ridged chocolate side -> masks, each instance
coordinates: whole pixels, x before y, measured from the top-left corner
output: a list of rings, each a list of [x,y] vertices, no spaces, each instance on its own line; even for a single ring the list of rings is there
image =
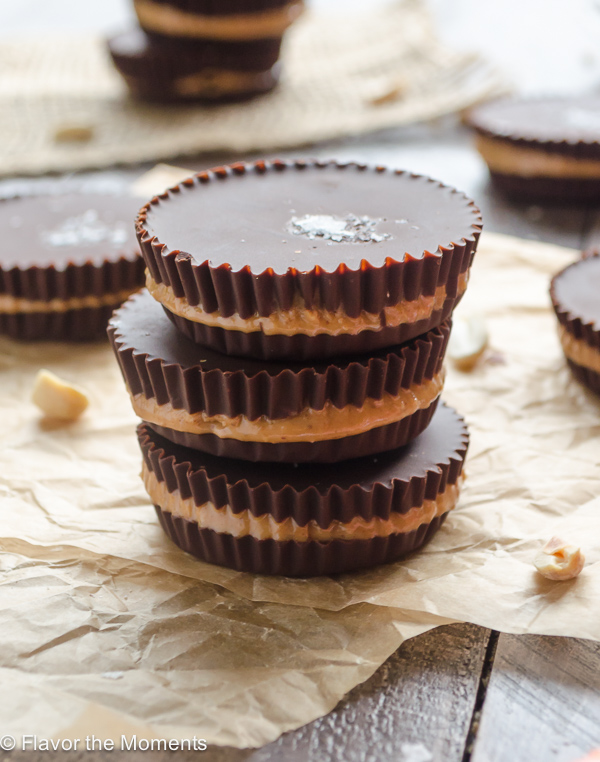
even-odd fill
[[[172,7],[184,12],[201,15],[222,16],[257,13],[263,11],[286,7],[292,0],[152,0],[153,4]]]
[[[576,380],[588,388],[597,395],[600,395],[600,374],[589,368],[580,365],[576,363],[569,358],[566,358],[572,373]]]
[[[490,171],[491,178],[498,190],[507,196],[523,201],[552,203],[564,205],[574,205],[581,204],[598,206],[600,196],[600,179],[552,177],[527,177]]]
[[[367,398],[378,400],[385,394],[395,395],[441,372],[451,326],[449,321],[410,342],[370,356],[349,357],[328,363],[283,365],[222,358],[180,336],[166,319],[160,307],[146,291],[128,300],[110,321],[108,332],[127,386],[133,395],[141,394],[161,405],[168,403],[191,414],[205,412],[209,415],[223,414],[231,418],[242,415],[252,420],[265,416],[271,419],[280,419],[299,414],[308,407],[321,411],[328,402],[340,409],[350,405],[361,408]],[[141,336],[143,328],[152,332],[149,337]]]
[[[132,258],[122,258],[97,264],[89,262],[79,265],[71,263],[59,269],[54,266],[42,267],[33,266],[28,268],[12,267],[8,269],[0,269],[0,294],[35,301],[49,301],[53,299],[65,300],[87,296],[103,297],[109,294],[118,294],[124,291],[134,292],[144,285],[144,263],[141,257],[135,257],[132,251]]]
[[[568,308],[557,295],[557,284],[565,273],[573,273],[575,268],[581,271],[582,288],[586,277],[586,270],[589,266],[590,261],[594,259],[594,264],[600,264],[600,255],[595,254],[584,258],[570,265],[555,275],[552,279],[550,287],[550,295],[554,310],[559,323],[564,329],[576,339],[584,342],[594,349],[600,352],[600,333],[594,320],[582,314],[578,314]]]
[[[422,435],[404,448],[372,458],[355,459],[333,469],[326,466],[301,465],[296,468],[282,464],[277,467],[256,464],[249,466],[239,461],[220,459],[178,446],[156,434],[145,423],[138,426],[138,437],[145,464],[159,482],[164,482],[169,493],[177,491],[182,499],[191,498],[198,507],[210,501],[216,508],[228,505],[235,514],[248,510],[255,516],[270,515],[278,522],[292,517],[301,527],[313,520],[325,529],[334,521],[349,522],[357,515],[368,521],[376,517],[388,520],[391,513],[405,513],[425,500],[435,500],[449,485],[457,482],[461,473],[468,445],[468,433],[463,421],[453,410],[440,405],[432,425],[436,432],[426,430]],[[448,454],[442,457],[428,458],[426,445],[433,446]],[[373,468],[376,474],[385,474],[385,483],[373,476]],[[443,441],[433,441],[434,436],[443,437]],[[401,472],[406,479],[393,476]]]
[[[428,332],[449,319],[453,310],[462,298],[462,294],[446,300],[442,308],[433,312],[429,318],[411,323],[404,323],[394,327],[386,327],[378,331],[365,330],[357,334],[343,334],[336,336],[322,334],[312,337],[300,333],[292,336],[278,335],[267,335],[259,331],[248,333],[207,326],[181,317],[172,313],[165,307],[165,313],[181,333],[196,343],[227,355],[260,358],[266,360],[286,359],[303,361],[330,357],[360,355],[408,342]]]
[[[332,273],[317,265],[308,270],[290,268],[284,273],[274,272],[270,267],[259,273],[252,272],[247,266],[235,271],[228,263],[213,267],[209,260],[198,262],[189,254],[177,249],[168,250],[166,244],[149,234],[146,227],[147,216],[154,205],[176,203],[176,195],[186,188],[224,182],[235,175],[292,172],[317,172],[321,169],[385,173],[385,168],[332,162],[275,160],[219,167],[196,175],[146,204],[142,209],[136,223],[136,229],[143,255],[153,279],[172,288],[176,297],[183,298],[191,305],[201,304],[205,311],[227,317],[238,314],[244,319],[255,315],[266,316],[278,311],[291,309],[299,295],[307,309],[341,310],[350,317],[358,317],[362,311],[377,315],[387,306],[415,300],[421,295],[432,296],[440,285],[446,288],[447,299],[457,299],[459,279],[470,267],[481,230],[481,219],[475,204],[454,190],[472,211],[472,223],[461,232],[462,238],[447,245],[442,242],[436,253],[426,252],[419,258],[405,256],[402,262],[389,258],[383,266],[374,266],[364,260],[356,270],[341,263]],[[397,170],[393,174],[407,178],[416,183],[428,180]],[[445,191],[449,188],[433,181],[429,181]]]
[[[174,79],[188,76],[202,71],[206,69],[247,72],[262,72],[270,70],[278,60],[281,46],[281,38],[245,41],[192,40],[145,33],[137,27],[110,38],[107,43],[109,51],[115,64],[121,73],[128,76],[154,79],[163,84],[171,83]]]
[[[199,435],[176,431],[149,423],[146,424],[160,435],[179,445],[207,452],[214,455],[257,462],[306,463],[310,462],[329,463],[366,456],[395,449],[403,446],[421,434],[429,424],[436,410],[439,398],[436,398],[429,407],[420,410],[392,424],[378,427],[358,435],[336,439],[314,442],[261,443],[219,438],[215,435]]]
[[[543,97],[522,99],[509,98],[480,105],[474,108],[467,114],[466,121],[476,132],[486,137],[514,145],[582,159],[600,159],[600,130],[596,129],[597,135],[584,140],[567,134],[571,132],[576,132],[577,128],[565,125],[565,135],[559,139],[550,137],[547,131],[548,124],[552,121],[544,111],[547,105],[553,103],[564,112],[569,106],[578,109],[592,104],[596,113],[600,105],[600,98],[593,96],[547,98]],[[524,119],[519,113],[516,120],[509,110],[516,108],[529,110],[530,125],[526,133],[518,124]]]
[[[14,313],[15,314],[0,313],[0,333],[18,340],[35,341],[91,341],[106,340],[106,327],[113,311],[117,305],[71,310],[60,312]]]
[[[148,101],[163,102],[184,102],[203,101],[209,103],[227,103],[240,102],[249,98],[269,92],[278,85],[281,69],[279,62],[266,71],[251,73],[251,81],[245,81],[238,89],[224,88],[220,87],[212,78],[207,78],[206,82],[194,92],[181,93],[177,90],[174,80],[154,77],[150,74],[130,75],[124,73],[116,61],[115,65],[123,77],[132,97]]]
[[[326,543],[311,541],[304,542],[265,540],[258,540],[250,536],[238,538],[206,529],[200,529],[195,523],[173,515],[155,506],[161,526],[169,538],[182,549],[206,562],[235,569],[243,572],[294,577],[309,577],[338,574],[368,568],[398,560],[421,547],[429,541],[446,519],[447,513],[411,532],[394,534],[384,538],[378,537],[367,540],[336,540]]]

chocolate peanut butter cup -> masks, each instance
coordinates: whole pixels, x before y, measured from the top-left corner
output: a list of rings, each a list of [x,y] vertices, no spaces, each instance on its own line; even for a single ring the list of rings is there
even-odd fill
[[[142,423],[137,432],[143,455],[143,480],[165,532],[180,548],[208,562],[256,573],[306,577],[352,571],[394,561],[422,546],[434,534],[458,500],[469,436],[463,420],[450,408],[440,405],[429,427],[407,446],[375,456],[346,461],[333,468],[323,465],[290,465],[248,464],[241,461],[215,457],[173,444]]]
[[[143,206],[137,221],[137,234],[147,266],[147,287],[181,331],[198,343],[227,354],[275,359],[286,358],[297,360],[364,353],[405,342],[446,321],[464,292],[481,228],[480,214],[470,198],[431,179],[381,167],[301,160],[237,164],[200,173]]]
[[[282,36],[285,31],[300,15],[303,9],[303,0],[134,0],[134,7],[141,27],[147,31],[182,38],[212,39],[221,40],[258,40]]]
[[[74,194],[11,198],[0,202],[0,227],[3,237],[0,253],[0,332],[17,339],[36,340],[92,340],[105,338],[107,322],[114,309],[144,284],[144,266],[135,237],[132,223],[139,208],[139,200],[126,196],[80,194]]]
[[[575,378],[594,392],[600,395],[600,300],[598,296],[600,292],[600,255],[596,254],[582,259],[564,269],[552,279],[550,292],[553,305],[559,324],[559,337],[564,354]]]
[[[442,366],[450,329],[449,321],[408,343],[368,355],[313,364],[279,363],[226,356],[194,343],[178,332],[149,293],[143,292],[127,301],[110,321],[109,334],[136,413],[158,433],[178,444],[218,455],[254,461],[312,462],[334,462],[397,448],[419,435],[427,426],[435,412],[444,379]]]
[[[477,148],[488,165],[492,179],[499,189],[509,195],[526,200],[568,203],[575,202],[597,203],[600,192],[600,96],[581,96],[577,97],[553,97],[530,99],[505,99],[478,106],[469,113],[467,121],[477,134]]]
[[[269,91],[277,84],[279,68],[277,64],[281,45],[281,38],[237,42],[206,40],[193,40],[145,34],[141,29],[133,29],[111,38],[108,42],[109,51],[115,65],[125,80],[133,95],[148,100],[197,100],[216,101],[242,98]]]

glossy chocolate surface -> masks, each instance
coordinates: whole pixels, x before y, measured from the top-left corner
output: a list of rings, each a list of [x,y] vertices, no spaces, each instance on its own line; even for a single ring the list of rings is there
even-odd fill
[[[549,150],[563,150],[570,153],[574,151],[590,157],[600,157],[600,96],[559,97],[532,99],[505,99],[485,104],[474,109],[469,113],[468,120],[469,124],[480,133],[493,137],[527,143],[541,143]]]
[[[68,264],[81,265],[89,262],[95,265],[124,258],[135,261],[140,255],[134,232],[134,220],[140,205],[139,199],[127,196],[81,194],[75,194],[22,197],[0,201],[0,228],[2,235],[0,246],[0,267],[5,270],[14,267],[22,269],[32,267],[64,269]]]
[[[204,373],[217,370],[227,373],[242,373],[248,377],[266,373],[273,377],[287,371],[297,374],[306,371],[323,374],[333,365],[344,370],[349,364],[359,364],[366,367],[376,358],[386,359],[401,352],[404,345],[400,345],[361,356],[341,357],[335,359],[301,363],[257,360],[252,358],[225,355],[198,344],[185,337],[166,316],[162,306],[145,290],[131,298],[116,312],[111,322],[118,342],[124,348],[133,348],[137,355],[145,354],[151,358],[158,358],[168,365],[177,365],[185,369],[197,367]],[[430,342],[429,334],[425,334],[421,343]],[[443,332],[448,333],[448,327],[444,324]],[[439,329],[430,333],[440,333]]]
[[[560,309],[579,319],[584,323],[593,323],[596,329],[600,331],[600,256],[594,256],[583,259],[568,267],[555,277],[553,281],[553,299]]]
[[[183,185],[167,199],[150,206],[142,228],[166,246],[162,255],[177,251],[189,254],[198,263],[206,262],[213,267],[228,265],[235,271],[248,267],[254,273],[261,273],[270,268],[275,274],[283,274],[294,268],[301,272],[313,271],[316,266],[332,273],[342,264],[355,270],[364,260],[375,267],[382,267],[388,258],[403,262],[407,254],[416,259],[478,233],[481,222],[476,208],[464,195],[427,178],[351,165],[313,164],[300,168],[282,163],[280,168],[264,172],[251,168],[244,173],[232,173],[222,179],[206,183],[198,181],[190,187]]]

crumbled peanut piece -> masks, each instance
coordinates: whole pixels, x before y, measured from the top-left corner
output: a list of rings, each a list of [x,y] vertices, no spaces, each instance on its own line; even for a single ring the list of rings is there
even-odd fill
[[[56,127],[54,134],[54,141],[61,143],[79,143],[88,142],[93,138],[94,132],[92,125],[82,124],[72,124]]]
[[[74,420],[82,414],[89,404],[89,400],[85,392],[81,389],[64,381],[46,369],[41,369],[36,376],[32,396],[33,403],[41,409],[44,414],[51,418]]]
[[[484,317],[477,315],[467,318],[454,318],[453,325],[448,346],[448,355],[458,369],[462,371],[468,371],[472,370],[488,346],[488,334]]]
[[[557,581],[571,579],[579,575],[585,565],[585,558],[580,549],[557,537],[553,537],[534,559],[534,564],[539,573],[548,579]]]
[[[370,104],[375,106],[384,105],[401,99],[406,95],[408,88],[408,82],[403,78],[396,78],[388,83],[380,92],[369,99]]]

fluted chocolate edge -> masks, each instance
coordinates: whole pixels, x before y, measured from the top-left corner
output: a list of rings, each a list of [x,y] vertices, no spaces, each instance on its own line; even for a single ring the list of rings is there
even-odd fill
[[[406,344],[394,347],[382,356],[360,357],[338,364],[332,362],[323,370],[308,366],[299,370],[285,369],[273,376],[266,369],[251,376],[242,371],[204,370],[201,363],[186,367],[139,351],[119,330],[119,310],[110,319],[108,333],[126,384],[131,394],[155,399],[158,405],[170,403],[174,408],[184,409],[191,414],[203,412],[209,415],[221,414],[233,418],[241,414],[253,421],[263,416],[273,420],[300,414],[307,407],[321,411],[329,401],[339,410],[349,405],[361,408],[367,398],[380,400],[384,394],[397,395],[402,390],[432,378],[441,372],[451,327],[449,321]],[[125,311],[137,296],[133,296],[121,309]]]
[[[475,107],[466,113],[465,121],[476,133],[488,138],[513,145],[523,147],[585,159],[600,159],[600,141],[594,140],[559,140],[543,139],[530,136],[525,137],[517,130],[503,129],[505,130],[488,129],[478,122],[477,117],[480,108],[485,109],[485,105]],[[533,105],[547,99],[542,96],[526,99]],[[515,98],[505,98],[505,102],[514,102]]]
[[[376,267],[364,262],[355,271],[342,263],[333,273],[317,265],[309,271],[299,271],[291,268],[285,273],[276,273],[269,268],[260,273],[253,273],[248,266],[234,271],[230,265],[211,266],[208,261],[198,262],[190,254],[177,250],[170,251],[164,243],[146,229],[147,215],[152,206],[167,202],[184,188],[224,181],[235,175],[337,167],[341,171],[353,168],[359,171],[405,175],[418,181],[436,183],[441,188],[449,187],[436,181],[406,172],[351,162],[305,160],[285,161],[280,160],[262,161],[251,163],[238,163],[198,173],[150,201],[142,208],[136,221],[136,231],[144,259],[154,281],[169,286],[176,297],[183,298],[192,306],[201,304],[204,311],[227,317],[237,314],[244,320],[256,314],[263,316],[293,308],[295,295],[300,294],[307,309],[343,310],[346,315],[356,318],[364,311],[378,315],[385,307],[416,300],[421,295],[432,296],[438,287],[444,286],[448,298],[456,297],[459,290],[459,277],[470,269],[482,226],[480,212],[471,199],[454,189],[450,190],[463,198],[473,213],[473,222],[460,239],[440,245],[435,253],[425,251],[421,259],[406,255],[401,262],[389,257],[382,266]]]
[[[141,288],[144,284],[144,262],[138,251],[132,248],[131,256],[97,263],[87,262],[83,264],[69,263],[65,268],[31,266],[27,268],[13,267],[9,269],[0,269],[0,294],[32,301],[49,301],[54,299],[65,300],[88,296],[102,297],[112,294],[118,295],[126,291],[132,292]]]
[[[586,387],[595,394],[600,396],[600,374],[591,369],[574,362],[571,358],[566,358],[570,369],[575,379]]]
[[[362,457],[383,452],[404,446],[422,433],[429,424],[437,408],[439,396],[428,406],[391,424],[380,426],[357,435],[314,442],[293,442],[267,443],[221,438],[213,434],[190,434],[148,423],[146,424],[160,435],[176,444],[223,457],[259,462],[302,463],[333,463],[349,459]]]
[[[579,266],[587,260],[593,258],[600,256],[597,252],[591,254],[569,265],[554,276],[551,281],[550,288],[550,296],[555,313],[559,323],[566,331],[577,339],[583,341],[591,347],[600,351],[600,330],[595,327],[594,321],[585,321],[582,317],[567,309],[561,303],[556,294],[556,282],[563,274],[568,269]]]
[[[337,335],[321,334],[310,336],[304,334],[286,335],[268,335],[258,331],[248,333],[201,324],[176,315],[164,307],[165,313],[182,334],[196,343],[227,355],[274,360],[306,361],[339,356],[351,356],[365,354],[405,343],[423,335],[447,320],[463,295],[446,300],[442,308],[433,312],[429,318],[410,323],[403,323],[397,326],[388,326],[375,331],[366,329],[357,334],[343,334]]]
[[[26,313],[0,313],[0,333],[14,339],[22,341],[60,341],[69,342],[106,341],[106,327],[112,313],[117,304],[111,306],[89,307],[58,312],[54,311]]]
[[[448,514],[444,514],[410,532],[393,534],[386,537],[377,537],[366,540],[335,540],[328,542],[309,541],[305,542],[267,540],[259,540],[249,535],[240,538],[206,529],[200,529],[196,523],[173,515],[155,506],[161,527],[167,536],[184,551],[208,563],[229,567],[241,572],[294,577],[311,577],[352,572],[396,561],[425,545],[433,536],[444,522]]]
[[[159,482],[164,482],[169,493],[178,491],[182,499],[192,499],[199,507],[209,502],[218,508],[227,506],[236,514],[248,510],[255,516],[270,515],[277,523],[292,517],[300,527],[314,520],[321,528],[327,528],[334,521],[349,522],[358,515],[366,521],[376,518],[388,520],[392,512],[404,514],[414,507],[423,505],[424,500],[434,500],[452,484],[456,484],[461,474],[468,447],[469,435],[463,419],[455,414],[461,428],[460,445],[433,468],[426,470],[426,476],[414,476],[407,481],[393,479],[387,485],[377,481],[370,489],[365,489],[358,483],[347,489],[334,484],[324,491],[313,485],[299,491],[290,485],[275,491],[266,481],[254,487],[245,478],[231,484],[225,472],[211,479],[204,468],[193,469],[190,461],[180,460],[170,453],[172,444],[155,433],[144,423],[137,427],[138,439],[145,464]]]
[[[600,179],[530,176],[524,176],[490,171],[490,175],[497,189],[508,197],[533,202],[540,201],[549,204],[559,204],[569,206],[585,204],[597,205],[600,194]]]

